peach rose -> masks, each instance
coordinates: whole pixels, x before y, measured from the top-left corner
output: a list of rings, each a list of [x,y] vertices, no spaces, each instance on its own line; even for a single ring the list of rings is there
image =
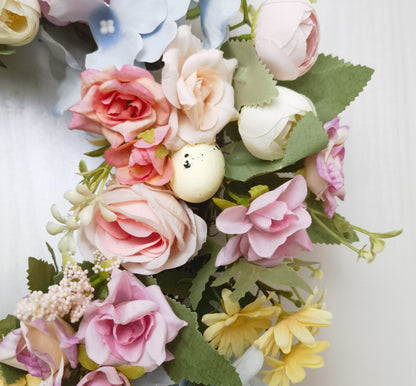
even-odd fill
[[[129,65],[124,65],[119,72],[114,66],[102,71],[89,69],[81,73],[81,92],[82,100],[69,109],[74,115],[69,125],[69,129],[78,129],[104,135],[113,147],[117,147],[123,143],[133,141],[139,133],[147,129],[168,124],[170,109],[169,104],[163,93],[162,88],[148,71]]]
[[[82,225],[80,229],[80,248],[85,257],[91,257],[94,250],[98,249],[107,259],[116,256],[121,257],[121,265],[130,272],[142,274],[153,274],[185,264],[201,247],[206,238],[207,226],[203,219],[193,213],[184,202],[177,200],[171,191],[149,186],[145,184],[139,184],[131,186],[112,185],[101,194],[101,203],[96,205],[91,221],[86,225]],[[100,205],[114,214],[114,219],[110,219],[108,215],[103,217]]]
[[[190,27],[183,25],[178,30],[176,38],[168,47],[162,57],[165,64],[162,73],[162,86],[168,100],[174,107],[170,121],[172,132],[165,144],[169,149],[176,150],[187,143],[192,145],[199,143],[213,144],[217,133],[230,121],[237,119],[238,114],[234,107],[234,91],[231,85],[234,71],[238,62],[234,59],[224,59],[222,51],[215,49],[203,50],[201,43],[191,32]]]
[[[318,54],[317,49],[319,41],[319,27],[316,13],[309,0],[266,0],[259,9],[253,31],[255,47],[258,55],[274,75],[277,80],[293,80],[307,72],[316,61]]]

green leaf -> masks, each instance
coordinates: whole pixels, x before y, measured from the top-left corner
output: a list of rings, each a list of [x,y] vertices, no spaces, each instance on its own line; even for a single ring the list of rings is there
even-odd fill
[[[285,285],[293,287],[298,287],[312,294],[312,291],[308,284],[302,279],[294,269],[283,263],[272,268],[266,268],[252,264],[243,259],[241,259],[225,270],[223,274],[216,279],[212,284],[212,286],[219,286],[228,282],[231,278],[235,278],[235,284],[233,285],[234,291],[230,298],[233,301],[237,301],[248,292],[251,288],[258,280],[268,282],[273,284],[276,286]]]
[[[397,230],[399,231],[393,231],[382,233],[373,233],[373,235],[379,238],[383,238],[381,239],[387,238],[391,238],[396,237],[402,233],[402,230]]]
[[[215,204],[219,209],[223,210],[237,205],[236,203],[223,199],[215,197],[212,198],[212,199]]]
[[[173,310],[178,317],[189,324],[180,331],[178,337],[172,342],[167,345],[169,351],[174,355],[175,359],[164,363],[163,366],[169,376],[174,382],[179,383],[183,378],[189,381],[206,385],[230,385],[237,386],[241,385],[241,381],[239,377],[231,363],[216,351],[202,336],[197,327],[197,314],[188,309],[187,307],[169,298],[167,298]]]
[[[250,197],[251,195],[251,200],[253,200],[263,194],[269,191],[269,187],[266,185],[256,185],[252,187],[251,187],[249,191]]]
[[[149,275],[136,275],[137,278],[146,286],[157,285],[157,282],[155,278]]]
[[[169,151],[164,144],[159,144],[156,148],[155,152],[155,156],[159,158],[165,158],[168,154],[169,156]]]
[[[230,40],[222,46],[225,58],[236,58],[238,62],[238,67],[234,73],[233,82],[236,109],[239,110],[243,105],[256,106],[262,106],[272,101],[278,94],[275,81],[266,66],[262,63],[258,57],[252,42],[246,41]]]
[[[0,321],[0,341],[10,332],[20,327],[20,323],[18,319],[12,315],[8,314],[7,317]]]
[[[111,145],[106,145],[98,149],[88,152],[84,153],[84,155],[91,157],[101,157],[110,146]]]
[[[28,271],[27,269],[28,276],[28,287],[31,292],[39,290],[46,293],[48,291],[48,287],[54,283],[54,277],[57,273],[53,265],[48,263],[47,262],[33,257],[28,257]]]
[[[26,371],[15,368],[2,363],[0,363],[0,372],[1,378],[3,378],[6,385],[9,385],[14,383],[27,374],[27,372]]]
[[[225,174],[227,178],[240,181],[246,181],[251,178],[280,170],[312,154],[317,153],[326,147],[328,142],[328,138],[320,120],[311,112],[305,115],[297,124],[294,128],[287,145],[283,159],[272,161],[265,161],[254,157],[247,151],[242,142],[238,142],[231,153],[226,160],[226,170]]]
[[[221,246],[211,239],[208,239],[200,253],[201,256],[205,253],[211,256],[209,260],[198,272],[194,279],[193,279],[189,297],[191,306],[195,310],[199,303],[202,298],[203,293],[211,275],[213,275],[216,271],[215,261],[218,253],[221,248]]]
[[[320,54],[314,66],[303,76],[293,81],[287,82],[279,82],[279,86],[285,86],[309,97],[314,104],[317,111],[318,116],[323,123],[331,120],[344,110],[358,95],[363,89],[371,78],[374,70],[368,67],[347,63],[336,57]]]
[[[6,45],[0,44],[0,55],[10,55],[14,53],[15,53],[15,49],[12,48]]]
[[[172,269],[164,271],[156,275],[157,285],[159,285],[165,295],[178,296],[183,299],[187,298],[189,295],[189,290],[191,285],[193,274],[190,272],[179,270]]]
[[[309,196],[306,201],[308,209],[312,216],[312,223],[307,230],[308,235],[313,243],[326,244],[340,244],[341,242],[324,228],[327,227],[332,232],[333,232],[346,242],[351,243],[359,241],[359,239],[356,233],[351,227],[348,221],[346,221],[344,217],[336,213],[334,215],[332,219],[327,217],[323,209],[322,203]],[[319,222],[323,223],[325,227],[322,226]]]
[[[97,147],[101,147],[108,146],[109,148],[110,144],[106,138],[102,137],[98,138],[93,138],[87,139],[88,142]]]
[[[145,142],[150,143],[154,143],[155,139],[155,129],[149,129],[145,131],[140,133],[137,135],[137,139],[143,139]]]

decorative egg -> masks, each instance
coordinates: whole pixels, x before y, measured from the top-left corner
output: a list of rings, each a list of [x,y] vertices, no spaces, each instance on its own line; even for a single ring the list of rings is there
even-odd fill
[[[186,145],[172,155],[171,158],[173,169],[173,175],[170,184],[171,189],[179,198],[192,203],[199,203],[207,200],[213,196],[220,186],[223,180],[225,172],[225,164],[224,157],[220,149],[216,145],[199,144],[195,145]]]

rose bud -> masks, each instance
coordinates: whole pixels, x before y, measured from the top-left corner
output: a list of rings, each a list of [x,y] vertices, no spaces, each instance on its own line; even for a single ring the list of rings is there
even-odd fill
[[[273,99],[271,104],[260,107],[247,106],[242,109],[239,121],[239,132],[246,148],[252,155],[260,159],[267,160],[275,160],[283,158],[284,154],[291,132],[293,128],[303,115],[310,111],[316,113],[314,106],[308,98],[290,89],[279,86],[277,86],[279,95]]]
[[[317,50],[319,39],[319,28],[316,13],[309,0],[299,0],[295,1],[287,0],[266,0],[259,9],[255,23],[253,27],[254,44],[258,55],[274,75],[277,80],[294,80],[308,71],[316,61],[318,55]]]

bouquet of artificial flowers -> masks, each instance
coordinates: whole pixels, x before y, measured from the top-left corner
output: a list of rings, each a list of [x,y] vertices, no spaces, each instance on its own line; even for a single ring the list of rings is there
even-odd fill
[[[166,385],[191,383],[209,385],[288,385],[305,379],[304,367],[323,367],[321,353],[330,343],[316,339],[320,328],[329,326],[332,315],[325,309],[324,294],[310,283],[322,276],[319,264],[306,258],[315,243],[344,244],[370,263],[384,247],[384,240],[401,232],[373,233],[354,225],[336,212],[338,200],[344,200],[343,168],[344,145],[349,129],[338,116],[365,87],[373,70],[318,53],[319,25],[315,11],[309,0],[266,0],[255,5],[245,1],[191,0],[90,0],[88,4],[61,0],[0,0],[0,54],[13,54],[13,47],[33,40],[40,26],[39,36],[67,70],[53,111],[58,114],[68,106],[73,115],[68,128],[86,131],[94,148],[85,155],[102,160],[91,169],[83,159],[79,164],[80,183],[64,197],[73,205],[65,216],[53,205],[54,222],[47,223],[48,233],[61,236],[58,247],[62,262],[58,264],[54,250],[48,245],[52,261],[28,258],[28,283],[30,293],[17,304],[15,313],[0,321],[0,381],[7,385]],[[359,232],[369,239],[369,243],[356,247]]]

